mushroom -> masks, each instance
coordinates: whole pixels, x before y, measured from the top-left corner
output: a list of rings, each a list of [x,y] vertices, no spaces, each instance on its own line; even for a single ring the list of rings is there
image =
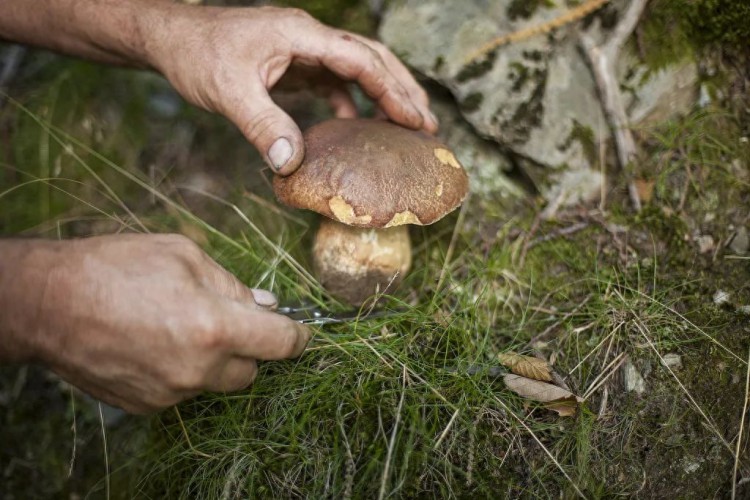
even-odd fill
[[[468,178],[463,168],[449,149],[432,136],[381,120],[365,119],[332,119],[315,125],[305,132],[306,155],[303,163],[294,174],[274,178],[274,191],[280,201],[292,207],[313,210],[329,218],[321,223],[313,247],[313,264],[321,284],[335,296],[354,305],[359,305],[375,293],[398,285],[411,266],[411,252],[407,224],[426,225],[434,223],[459,206],[468,192]]]

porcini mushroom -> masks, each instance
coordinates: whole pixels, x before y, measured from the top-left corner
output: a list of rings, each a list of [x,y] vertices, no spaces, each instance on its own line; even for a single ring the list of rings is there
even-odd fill
[[[318,124],[305,131],[306,156],[303,163],[293,175],[274,178],[274,191],[281,202],[293,207],[313,210],[331,219],[323,221],[316,236],[313,252],[315,270],[322,285],[334,295],[354,305],[359,305],[379,290],[383,291],[389,284],[395,288],[411,266],[411,252],[407,224],[427,225],[435,222],[459,206],[468,192],[468,178],[464,169],[449,149],[432,136],[381,120],[365,119],[333,119]]]

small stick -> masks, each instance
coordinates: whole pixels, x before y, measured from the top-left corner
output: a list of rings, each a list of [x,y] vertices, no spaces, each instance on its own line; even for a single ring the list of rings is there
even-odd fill
[[[626,169],[636,158],[636,148],[634,138],[629,126],[629,122],[615,71],[615,65],[621,49],[624,44],[635,29],[648,1],[649,0],[633,0],[630,4],[608,40],[602,46],[597,46],[588,33],[582,33],[579,37],[580,44],[589,61],[592,73],[599,91],[604,113],[608,120],[615,139],[618,161],[622,169]],[[635,182],[631,179],[628,184],[628,188],[631,201],[635,210],[640,212],[642,205]]]
[[[517,42],[531,38],[537,35],[546,33],[581,19],[593,12],[597,10],[611,0],[589,0],[581,5],[565,12],[561,15],[547,22],[499,36],[489,41],[474,51],[465,58],[465,64],[470,64],[501,46]]]
[[[531,241],[528,246],[529,249],[539,244],[556,238],[560,236],[567,236],[583,230],[589,226],[589,222],[583,221],[574,224],[570,226],[560,228],[550,232],[543,236],[538,237]]]

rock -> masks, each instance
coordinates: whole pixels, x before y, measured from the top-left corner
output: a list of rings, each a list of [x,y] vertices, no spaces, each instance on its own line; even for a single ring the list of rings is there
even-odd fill
[[[746,227],[742,226],[737,231],[732,239],[729,244],[729,247],[732,252],[738,255],[743,255],[747,254],[750,247],[750,236],[748,235],[748,231]]]
[[[699,253],[704,254],[708,253],[714,250],[715,244],[713,237],[710,235],[700,235],[695,238],[695,240],[698,245]]]
[[[472,127],[463,117],[452,100],[438,95],[432,97],[431,104],[432,108],[439,120],[441,125],[438,135],[451,149],[469,174],[470,184],[470,191],[473,196],[487,197],[518,198],[523,196],[523,190],[506,175],[513,167],[512,163],[503,149],[498,143],[480,137]]]
[[[698,83],[699,75],[697,65],[691,61],[683,61],[656,71],[651,71],[643,65],[630,52],[625,52],[618,63],[618,73],[623,87],[628,89],[627,98],[627,108],[631,122],[642,126],[660,124],[675,116],[688,111],[699,98]]]
[[[635,392],[638,394],[643,394],[646,388],[644,379],[631,361],[627,361],[624,367],[624,378],[626,390],[629,392]]]
[[[668,367],[674,370],[678,370],[682,368],[681,356],[675,353],[668,353],[663,356],[663,364]]]
[[[727,305],[730,303],[731,293],[721,290],[717,290],[713,296],[713,301],[715,305],[720,306]]]
[[[380,29],[380,38],[410,65],[449,89],[459,104],[461,112],[478,132],[541,168],[547,180],[541,183],[546,199],[572,203],[599,195],[601,180],[597,166],[598,142],[610,136],[601,108],[593,77],[579,49],[575,24],[502,46],[490,55],[467,65],[467,58],[486,42],[500,35],[515,32],[557,18],[568,10],[566,2],[556,2],[554,7],[538,7],[528,19],[512,13],[518,2],[512,0],[447,2],[439,0],[407,0],[391,3],[384,16]],[[622,69],[624,86],[632,91],[628,98],[631,115],[638,120],[660,119],[685,110],[697,96],[694,88],[697,75],[694,65],[680,65],[657,72],[650,72],[639,66],[636,58],[628,55],[619,65]]]

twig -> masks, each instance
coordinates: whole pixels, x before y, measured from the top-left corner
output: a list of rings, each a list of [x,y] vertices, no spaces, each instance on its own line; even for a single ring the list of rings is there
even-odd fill
[[[581,5],[565,12],[561,15],[549,21],[503,35],[497,37],[489,41],[468,55],[465,59],[465,65],[470,64],[501,46],[521,41],[540,34],[544,34],[581,19],[593,12],[597,10],[611,0],[589,0]]]
[[[636,146],[631,130],[615,70],[615,65],[622,47],[635,28],[649,0],[632,0],[630,4],[608,40],[601,46],[596,45],[589,33],[582,33],[579,37],[580,44],[589,61],[593,75],[599,91],[603,109],[614,135],[618,159],[621,168],[626,169],[636,159]],[[628,188],[631,201],[635,210],[640,211],[642,207],[640,197],[632,178],[628,183]]]
[[[544,235],[536,238],[529,243],[528,248],[532,248],[537,245],[551,240],[561,236],[567,236],[583,230],[589,226],[589,222],[583,221],[574,224],[570,226],[559,228]]]
[[[744,426],[748,404],[748,398],[750,394],[750,349],[748,355],[748,368],[746,372],[746,379],[745,398],[741,417],[739,434],[737,438],[735,453],[735,458],[733,470],[732,485],[732,491],[731,496],[732,500],[735,500],[736,496],[737,476],[739,461],[740,451]]]
[[[589,389],[584,394],[582,398],[587,401],[596,391],[614,375],[623,363],[628,359],[624,352],[623,352],[612,360],[609,364],[592,383]],[[601,376],[606,373],[606,374],[602,379]]]

